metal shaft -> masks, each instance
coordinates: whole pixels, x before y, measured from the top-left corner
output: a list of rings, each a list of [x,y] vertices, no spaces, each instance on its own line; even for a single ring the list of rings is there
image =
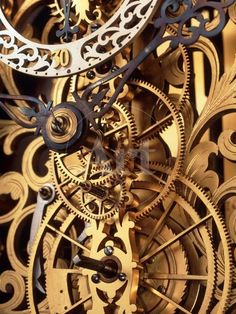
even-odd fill
[[[76,255],[73,259],[74,264],[80,267],[88,269],[93,270],[105,276],[106,277],[112,277],[117,275],[117,269],[113,268],[112,266],[107,264],[106,262],[98,260],[82,255]]]

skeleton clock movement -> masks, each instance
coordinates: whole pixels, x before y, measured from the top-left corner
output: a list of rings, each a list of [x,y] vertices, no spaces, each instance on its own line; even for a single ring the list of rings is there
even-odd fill
[[[236,313],[235,257],[236,223],[236,132],[235,128],[236,94],[236,64],[233,59],[236,52],[236,0],[207,1],[203,0],[15,0],[1,0],[0,7],[0,308],[1,313],[84,314],[119,314]]]

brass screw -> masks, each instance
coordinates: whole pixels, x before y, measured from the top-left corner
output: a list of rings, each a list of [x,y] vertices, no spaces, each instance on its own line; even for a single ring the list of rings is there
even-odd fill
[[[52,189],[48,186],[44,186],[40,188],[39,193],[40,195],[43,200],[49,200],[51,198],[52,194]]]

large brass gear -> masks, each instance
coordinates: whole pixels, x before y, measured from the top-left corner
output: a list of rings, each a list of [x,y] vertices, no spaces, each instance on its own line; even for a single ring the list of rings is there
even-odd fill
[[[84,312],[90,313],[91,309],[98,309],[103,312],[103,306],[106,306],[107,302],[102,301],[102,297],[99,303],[97,298],[93,299],[94,294],[90,294],[91,290],[90,290],[93,285],[98,289],[105,285],[107,285],[106,291],[110,291],[112,282],[107,282],[99,284],[93,284],[82,269],[76,267],[72,269],[65,269],[63,265],[55,267],[57,258],[59,249],[60,238],[58,238],[52,249],[51,254],[52,257],[49,263],[46,277],[47,287],[47,293],[49,301],[49,307],[51,311],[59,312],[65,309],[65,303],[69,311],[67,294],[68,289],[71,289],[71,284],[69,284],[65,277],[65,274],[73,273],[77,275],[78,285],[77,283],[79,298],[77,301],[77,309]],[[150,272],[157,267],[161,267],[164,273],[168,269],[174,272],[187,273],[187,263],[184,252],[177,242],[174,247],[167,252],[166,251],[166,256],[162,256],[157,259],[153,263],[147,264],[144,270]],[[185,291],[186,282],[184,281],[178,283],[170,282],[167,285],[167,290],[169,290],[181,299]],[[154,308],[155,313],[162,311],[165,306],[161,301],[154,302],[147,298],[146,302],[150,302],[147,306],[149,309]],[[165,226],[158,237],[160,242],[167,240],[173,236],[170,229]],[[145,229],[142,233],[137,233],[138,242],[137,247],[142,248],[143,238],[148,235],[145,235]],[[89,254],[97,258],[106,255],[102,252],[96,253],[95,250]],[[56,284],[51,284],[60,273],[62,280],[60,285]],[[127,262],[127,256],[124,258],[126,259],[121,262],[123,271]],[[156,280],[155,285],[163,286],[163,280]],[[116,254],[116,246],[113,254],[116,258],[120,255],[118,249]],[[57,303],[54,302],[55,293],[61,301]],[[145,309],[145,313],[150,313],[150,312]],[[89,276],[93,274],[93,272],[89,272]],[[69,305],[75,308],[76,304],[72,305]],[[150,219],[148,219],[147,223],[150,223]],[[155,224],[153,219],[151,224]],[[124,220],[124,225],[128,222]],[[61,302],[67,298],[67,301]],[[126,308],[127,313],[129,313],[128,309]],[[94,242],[93,238],[90,242]],[[127,277],[132,280],[128,275]]]
[[[217,313],[224,313],[229,305],[229,300],[233,277],[232,275],[233,273],[232,252],[231,247],[232,243],[223,219],[216,205],[212,201],[206,191],[205,191],[195,182],[191,179],[183,175],[180,175],[176,183],[176,188],[177,194],[183,196],[186,200],[186,206],[195,207],[197,203],[200,208],[204,207],[206,212],[202,217],[201,220],[207,219],[213,219],[223,246],[220,250],[223,250],[224,261],[221,263],[221,267],[223,266],[224,270],[220,269],[216,270],[224,273],[225,278],[224,285],[221,289],[221,298],[219,303],[217,307]],[[161,168],[163,172],[170,173],[172,172],[172,169],[160,165],[156,163],[151,163],[150,167],[157,170]],[[198,242],[199,238],[199,235],[193,232],[191,239],[201,252],[201,247]],[[157,191],[161,188],[157,186],[159,185],[151,184],[150,183],[149,188]],[[214,262],[216,269],[218,262],[214,253]],[[215,294],[213,298],[217,298],[216,293],[215,286],[213,290]],[[218,250],[217,244],[215,244],[214,252]],[[155,211],[154,211],[149,214],[156,216]],[[212,232],[212,225],[209,230]],[[211,240],[213,246],[213,237]],[[165,212],[163,216],[165,220]],[[212,293],[212,299],[213,297],[213,291]],[[216,235],[213,236],[216,238]],[[209,302],[209,306],[211,305]]]
[[[144,143],[150,141],[154,138],[160,136],[170,125],[174,125],[176,134],[176,140],[178,144],[176,157],[172,160],[174,164],[170,175],[166,176],[160,171],[157,173],[153,173],[151,168],[149,169],[145,169],[146,160],[142,160],[143,166],[137,165],[137,179],[132,181],[130,188],[131,194],[133,190],[138,190],[140,177],[147,175],[147,185],[149,185],[150,180],[154,180],[156,185],[160,185],[160,193],[153,195],[146,195],[144,203],[140,204],[140,206],[135,208],[135,216],[137,220],[147,215],[166,197],[173,187],[174,183],[181,171],[184,159],[185,139],[183,119],[181,114],[176,107],[164,93],[154,86],[146,82],[135,80],[133,80],[129,83],[134,85],[156,97],[156,101],[160,99],[162,103],[166,108],[164,111],[164,116],[161,116],[159,121],[154,122],[154,124],[150,124],[146,129],[137,136],[137,141],[140,143]],[[166,162],[166,167],[171,161],[163,161],[161,162]],[[148,202],[147,197],[151,200]],[[155,157],[149,157],[154,159]],[[140,169],[141,173],[139,174]]]
[[[129,151],[137,146],[135,139],[137,135],[134,118],[124,105],[116,102],[113,107],[104,117],[101,122],[101,129],[100,133],[103,138],[97,147],[97,141],[92,148],[81,147],[77,152],[70,154],[62,154],[55,152],[51,152],[51,172],[56,191],[59,197],[65,206],[80,215],[84,219],[88,220],[92,218],[99,219],[103,219],[111,217],[123,205],[125,193],[125,186],[123,176],[123,172],[129,159]],[[106,184],[109,191],[113,191],[111,199],[107,193],[99,199],[97,198],[95,190],[105,191],[102,186]],[[87,192],[85,186],[91,185]],[[92,204],[94,206],[92,211]]]
[[[96,148],[96,141],[91,148],[85,148],[82,146],[77,152],[72,155],[68,154],[62,154],[55,152],[51,152],[51,157],[52,169],[57,169],[59,175],[63,175],[67,180],[71,179],[71,182],[78,184],[88,179],[95,185],[104,184],[117,177],[117,171],[123,170],[124,164],[119,164],[119,158],[114,162],[115,157],[120,156],[120,158],[124,158],[128,154],[130,149],[136,147],[136,143],[135,139],[137,134],[134,118],[131,113],[127,110],[125,106],[117,102],[110,111],[103,117],[101,124],[101,144],[106,146],[102,147],[101,158],[102,164],[96,158],[93,162],[93,156],[98,157],[100,147]],[[110,172],[95,179],[85,178],[83,173],[84,168],[89,162],[92,171],[102,170],[106,171],[107,168]],[[112,145],[108,146],[110,144],[105,141],[109,141],[113,141],[114,151],[112,151]],[[123,149],[123,155],[120,155],[120,151]],[[113,172],[110,171],[113,166]],[[67,163],[66,159],[70,160]],[[81,175],[79,170],[82,170]]]
[[[129,84],[136,86],[142,90],[146,91],[162,101],[166,108],[165,112],[165,116],[160,118],[160,122],[158,121],[153,125],[148,126],[148,128],[138,135],[135,126],[133,118],[127,109],[123,106],[116,104],[114,106],[114,110],[120,112],[122,117],[119,123],[115,120],[113,123],[114,116],[108,112],[108,119],[111,129],[106,132],[109,136],[116,134],[117,140],[117,150],[124,149],[124,154],[129,160],[129,151],[137,148],[136,142],[144,143],[160,135],[168,126],[173,124],[176,129],[178,148],[176,157],[171,175],[163,176],[163,173],[149,173],[151,177],[155,179],[156,184],[160,184],[162,188],[160,193],[151,197],[151,202],[146,206],[141,205],[137,210],[136,217],[138,219],[146,215],[165,198],[173,186],[174,182],[178,176],[182,166],[185,143],[183,121],[181,114],[171,102],[165,94],[155,87],[148,83],[132,80]],[[55,187],[59,196],[69,209],[70,203],[66,193],[72,189],[74,184],[80,184],[88,180],[91,184],[96,185],[103,184],[115,179],[122,169],[118,166],[111,173],[110,162],[104,170],[102,165],[100,170],[104,175],[93,176],[94,170],[97,174],[97,165],[93,166],[90,151],[86,153],[88,159],[82,164],[80,164],[80,159],[76,160],[77,164],[73,164],[67,155],[53,152],[51,156],[52,163],[52,174],[55,181]],[[128,126],[128,134],[121,141],[122,145],[119,145],[119,137],[121,131],[120,124]],[[139,182],[133,181],[131,189],[135,190],[139,189]],[[90,172],[88,177],[84,178],[84,173],[89,174],[83,170],[86,163]],[[67,163],[72,170],[68,169],[62,158],[70,160]],[[138,170],[142,176],[143,169],[138,166]],[[125,159],[121,165],[125,168],[126,164]],[[80,174],[79,176],[74,175],[73,170]],[[115,153],[116,159],[119,153]],[[108,144],[110,149],[112,144]],[[71,186],[68,188],[67,183]],[[126,144],[122,141],[127,141]],[[116,130],[120,132],[115,133]],[[78,155],[76,152],[76,159]],[[103,125],[101,121],[101,126]]]
[[[150,217],[144,218],[137,224],[132,223],[132,216],[124,218],[121,229],[117,216],[107,222],[100,221],[97,227],[95,220],[86,226],[80,222],[75,214],[69,214],[60,225],[56,227],[54,220],[59,214],[58,210],[48,212],[40,228],[32,251],[29,265],[28,298],[32,312],[38,312],[37,308],[40,304],[33,294],[34,286],[33,274],[36,266],[36,260],[46,232],[50,232],[55,239],[52,244],[49,254],[44,262],[44,266],[46,274],[46,285],[44,285],[50,313],[69,313],[72,309],[84,313],[92,313],[96,310],[102,311],[106,310],[112,313],[119,304],[119,300],[131,296],[130,301],[126,299],[127,313],[143,311],[147,313],[176,313],[176,308],[185,313],[209,313],[214,303],[214,294],[216,290],[217,266],[217,259],[215,253],[215,245],[212,238],[212,231],[209,221],[213,219],[223,244],[224,260],[231,265],[230,270],[225,269],[225,281],[223,289],[223,295],[219,304],[218,314],[224,312],[227,306],[229,293],[231,285],[230,275],[232,268],[229,239],[223,222],[217,209],[198,186],[186,177],[181,176],[179,180],[196,194],[207,207],[210,214],[202,217],[197,213],[187,200],[173,192],[163,201],[163,209],[155,212]],[[92,281],[93,276],[96,272],[71,265],[71,258],[76,254],[77,250],[83,255],[89,256],[98,260],[103,260],[110,257],[117,263],[121,263],[120,269],[125,273],[129,291],[122,290],[120,297],[116,298],[116,293],[123,284],[116,277],[108,279],[101,277],[100,282]],[[190,233],[198,231],[201,241],[201,250],[194,245]],[[181,225],[178,219],[183,213],[190,218]],[[106,245],[113,247],[111,255],[107,256],[104,252]],[[121,253],[124,244],[132,262],[127,260],[128,254]],[[134,236],[128,237],[129,229]],[[128,271],[127,265],[133,265]],[[112,227],[115,223],[116,228]]]

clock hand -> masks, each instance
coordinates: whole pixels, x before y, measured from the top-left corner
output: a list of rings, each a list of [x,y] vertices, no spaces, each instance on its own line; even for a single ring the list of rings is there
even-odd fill
[[[35,210],[33,216],[30,230],[29,249],[31,251],[33,243],[35,239],[38,230],[42,221],[44,211],[47,205],[49,204],[54,200],[55,196],[55,192],[54,187],[50,184],[45,184],[39,191],[37,197],[37,202]],[[37,288],[42,292],[45,293],[45,292],[42,286],[39,281],[39,279],[42,273],[42,269],[40,261],[40,257],[39,255],[36,259],[35,263],[34,278],[34,283]]]
[[[78,32],[79,30],[78,26],[71,27],[70,24],[70,16],[71,4],[72,6],[71,0],[63,0],[63,4],[64,20],[64,27],[60,30],[57,31],[56,34],[57,37],[61,37],[65,42],[68,42],[72,40],[71,35],[72,35]]]
[[[0,107],[17,123],[23,127],[28,128],[36,128],[36,136],[40,133],[49,149],[56,151],[66,151],[72,147],[76,143],[81,143],[81,138],[85,135],[87,127],[87,123],[82,113],[78,108],[74,102],[68,102],[62,103],[52,108],[52,101],[49,101],[47,105],[46,105],[37,98],[26,96],[11,96],[3,94],[0,94],[0,99],[23,100],[33,102],[33,108],[19,108],[24,117],[28,118],[27,122],[21,117],[16,115],[13,110],[8,106],[6,106],[0,101]]]
[[[26,101],[32,103],[33,107],[34,108],[17,108],[20,110],[20,114],[23,114],[24,116],[29,118],[29,120],[21,119],[23,118],[22,116],[15,113],[11,108],[13,109],[13,107],[9,105],[4,105],[4,104],[1,100],[0,102],[0,108],[1,108],[18,124],[25,128],[38,128],[37,132],[39,132],[40,128],[40,124],[41,124],[38,118],[43,115],[47,115],[48,112],[51,107],[52,103],[53,102],[49,102],[47,107],[46,108],[45,104],[38,99],[34,97],[22,95],[9,95],[0,93],[0,99],[9,100],[19,100]],[[36,121],[31,121],[32,117],[36,117]]]

